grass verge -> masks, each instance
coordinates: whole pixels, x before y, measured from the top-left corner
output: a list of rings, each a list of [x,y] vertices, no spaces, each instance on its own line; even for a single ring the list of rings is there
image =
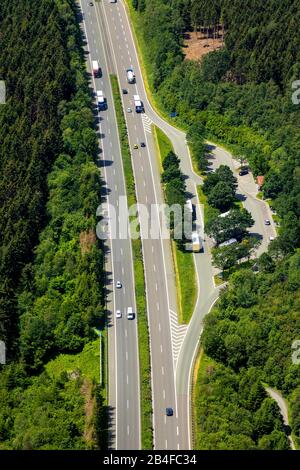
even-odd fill
[[[179,323],[188,323],[193,313],[195,307],[197,291],[195,268],[193,254],[189,252],[183,252],[179,250],[175,242],[173,240],[171,244],[174,265],[176,282],[177,300],[179,311]],[[162,170],[162,163],[167,155],[173,148],[171,142],[163,131],[155,126],[153,127],[159,161],[161,170]]]
[[[201,436],[201,417],[198,412],[201,408],[201,394],[204,393],[205,385],[207,381],[207,376],[212,368],[217,364],[207,356],[201,348],[195,363],[193,378],[192,399],[192,406],[193,412],[192,417],[193,421],[192,425],[193,431],[193,444],[192,448],[197,449],[201,448],[200,442]]]
[[[140,383],[141,415],[141,437],[142,449],[152,450],[153,445],[152,412],[151,375],[150,352],[148,326],[146,302],[144,269],[143,262],[141,239],[132,240],[132,247],[134,267],[136,301],[137,305],[137,317],[139,348]],[[110,76],[119,133],[126,187],[127,192],[128,206],[136,203],[135,186],[126,124],[120,94],[120,90],[117,78],[114,74]]]

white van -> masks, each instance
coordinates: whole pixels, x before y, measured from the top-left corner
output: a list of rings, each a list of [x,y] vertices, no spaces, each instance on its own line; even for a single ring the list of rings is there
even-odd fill
[[[129,320],[133,320],[135,316],[133,310],[133,308],[132,307],[128,307],[127,310],[127,319]]]

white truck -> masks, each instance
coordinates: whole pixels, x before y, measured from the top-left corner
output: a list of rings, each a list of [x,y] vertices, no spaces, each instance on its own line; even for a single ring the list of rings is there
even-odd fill
[[[132,84],[135,83],[135,75],[132,67],[126,70],[127,78],[128,83]]]
[[[202,242],[198,233],[197,232],[193,232],[192,235],[192,248],[193,252],[200,252],[202,250],[203,246],[202,247]]]
[[[139,95],[134,95],[133,97],[134,101],[135,109],[137,113],[139,113],[143,112],[143,104],[141,100],[140,99]]]
[[[100,77],[101,77],[101,68],[99,67],[98,60],[93,60],[92,63],[93,74],[95,78]]]
[[[231,246],[230,245],[237,243],[237,239],[233,238],[230,238],[232,239],[227,240],[217,246],[220,248],[221,247]]]

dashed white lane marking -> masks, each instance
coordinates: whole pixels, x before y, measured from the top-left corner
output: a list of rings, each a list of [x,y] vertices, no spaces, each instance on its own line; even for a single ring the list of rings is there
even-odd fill
[[[161,330],[161,326],[160,322],[158,326],[159,330],[160,332]]]
[[[127,435],[129,435],[130,429],[129,425],[127,425]]]
[[[156,282],[155,287],[156,293],[158,290],[158,284]]]
[[[126,356],[126,361],[128,361],[128,354],[127,350],[125,354]]]
[[[108,134],[112,133],[111,132],[110,128],[109,130],[108,128]]]
[[[159,312],[160,308],[158,301],[156,305],[157,307],[157,309]]]
[[[116,173],[115,169],[113,169],[113,175],[117,174]]]
[[[164,400],[166,396],[165,391],[164,389],[163,391],[163,398]]]
[[[129,383],[129,378],[127,374],[126,378],[127,386]]]
[[[160,348],[161,354],[163,352],[163,348],[161,344],[160,346]]]
[[[163,376],[164,374],[164,367],[162,365],[161,370]]]
[[[121,256],[123,256],[123,249],[121,247],[120,250]]]
[[[177,425],[177,437],[179,434],[179,427]]]
[[[122,274],[124,277],[124,267],[122,267]]]
[[[156,272],[156,266],[154,264],[153,267],[154,272]]]
[[[144,171],[143,166],[142,164],[141,166],[141,171],[143,172]]]
[[[165,442],[166,450],[168,448],[167,439]]]
[[[127,400],[127,409],[129,409],[129,400]]]
[[[111,148],[113,144],[111,143],[113,142],[110,142],[110,146]]]
[[[125,337],[127,337],[127,329],[125,329]]]
[[[144,179],[143,183],[144,187],[146,187],[146,183]]]
[[[142,114],[142,121],[145,132],[152,133],[152,129],[151,126],[153,121],[145,114]]]
[[[154,246],[152,244],[152,253],[154,253]]]

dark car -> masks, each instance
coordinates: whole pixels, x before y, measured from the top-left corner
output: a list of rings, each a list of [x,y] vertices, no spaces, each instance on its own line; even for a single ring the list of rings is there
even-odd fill
[[[146,147],[146,146],[145,142],[141,142],[140,145],[142,147]]]
[[[249,173],[249,170],[247,169],[241,169],[239,173],[239,176],[243,176]]]
[[[123,89],[122,92],[124,94],[128,94],[128,90],[127,89]]]
[[[167,408],[166,409],[166,415],[169,416],[173,416],[173,408],[169,407]]]
[[[93,2],[89,2],[89,6],[93,6]]]

